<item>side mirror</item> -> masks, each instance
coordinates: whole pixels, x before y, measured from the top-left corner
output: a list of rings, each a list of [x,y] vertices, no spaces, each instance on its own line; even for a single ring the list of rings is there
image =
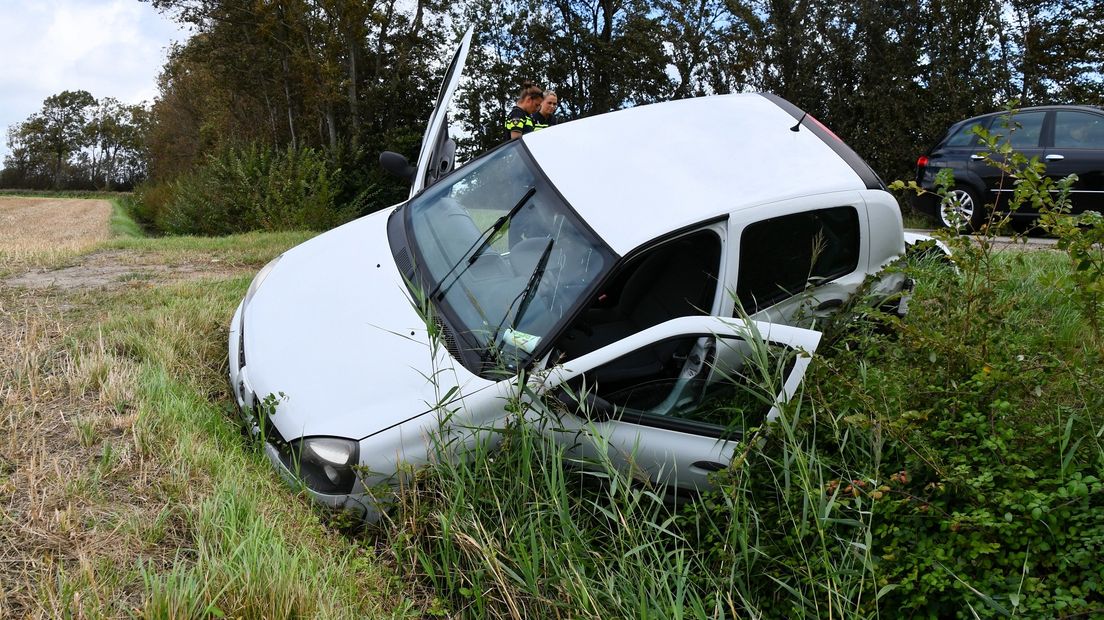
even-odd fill
[[[385,151],[380,154],[379,161],[382,168],[386,171],[396,176],[410,184],[412,184],[417,170],[403,155],[389,151]]]

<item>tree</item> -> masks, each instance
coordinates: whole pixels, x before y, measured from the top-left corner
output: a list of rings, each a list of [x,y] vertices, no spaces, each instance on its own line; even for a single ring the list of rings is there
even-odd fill
[[[47,98],[40,113],[31,119],[29,128],[36,132],[37,145],[51,154],[53,159],[53,189],[60,189],[62,182],[62,172],[70,156],[79,151],[86,144],[84,128],[87,122],[88,109],[96,105],[94,97],[86,91],[65,91]]]
[[[145,138],[148,127],[148,114],[144,105],[126,105],[112,98],[97,101],[86,91],[65,91],[45,99],[42,109],[8,130],[8,145],[11,152],[4,160],[5,167],[0,186],[38,189],[90,188],[107,189],[130,187],[144,178],[148,159],[145,147]]]
[[[1007,92],[1007,98],[1018,98],[1023,105],[1036,105],[1050,103],[1099,103],[1104,101],[1104,82],[1100,77],[1104,62],[1104,27],[1101,22],[1104,12],[1099,3],[1086,0],[1009,0],[1002,3],[1001,54],[1012,85],[1019,88]]]

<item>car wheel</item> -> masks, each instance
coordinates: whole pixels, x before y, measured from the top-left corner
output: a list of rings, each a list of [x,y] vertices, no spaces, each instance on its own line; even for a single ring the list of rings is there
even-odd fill
[[[980,200],[974,191],[964,186],[955,186],[939,205],[939,223],[945,227],[961,230],[978,229],[984,222],[984,211]]]

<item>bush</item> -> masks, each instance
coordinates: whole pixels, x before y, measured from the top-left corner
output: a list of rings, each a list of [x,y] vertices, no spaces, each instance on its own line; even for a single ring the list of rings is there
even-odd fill
[[[230,148],[210,157],[202,167],[173,181],[141,188],[136,218],[157,232],[169,234],[220,235],[257,230],[323,230],[334,227],[370,210],[369,203],[375,192],[373,187],[359,188],[348,202],[342,202],[339,197],[349,194],[344,171],[329,161],[323,153],[311,148],[276,150],[256,145],[241,148]]]

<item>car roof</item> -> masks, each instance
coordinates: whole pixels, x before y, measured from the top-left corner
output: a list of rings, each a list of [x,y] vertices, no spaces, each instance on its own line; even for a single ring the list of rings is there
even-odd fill
[[[867,185],[851,165],[806,125],[793,132],[798,119],[766,95],[738,94],[680,100],[637,107],[567,122],[525,136],[521,139],[549,179],[569,203],[617,253],[623,255],[645,243],[679,229],[758,205],[811,194],[865,189]]]
[[[1094,105],[1068,104],[1052,104],[1054,105],[1034,106],[1014,109],[1014,114],[1021,114],[1029,112],[1043,112],[1055,110],[1068,110],[1090,112],[1099,114],[1104,112],[1104,107]],[[956,126],[977,120],[992,117],[1006,115],[1009,110],[1000,110],[971,117],[955,123],[954,126]]]

